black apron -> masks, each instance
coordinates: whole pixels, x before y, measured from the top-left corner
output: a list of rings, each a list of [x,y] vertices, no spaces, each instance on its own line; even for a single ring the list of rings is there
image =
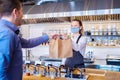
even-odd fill
[[[73,50],[73,57],[67,58],[65,62],[65,66],[72,68],[84,68],[85,66],[84,65],[84,61],[83,57],[79,51],[77,51]],[[79,39],[81,38],[81,35],[80,35],[77,40],[76,43],[78,44]]]

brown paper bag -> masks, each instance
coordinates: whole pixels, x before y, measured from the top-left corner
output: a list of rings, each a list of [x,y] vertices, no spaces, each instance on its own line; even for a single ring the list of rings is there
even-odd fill
[[[52,39],[49,46],[49,57],[54,58],[65,58],[72,57],[73,56],[72,49],[72,43],[71,39],[64,40],[60,39],[55,39],[57,40]]]

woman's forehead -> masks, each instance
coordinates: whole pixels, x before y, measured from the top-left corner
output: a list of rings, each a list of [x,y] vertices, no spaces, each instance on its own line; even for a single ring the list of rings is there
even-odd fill
[[[71,25],[79,25],[79,22],[77,21],[72,21]]]

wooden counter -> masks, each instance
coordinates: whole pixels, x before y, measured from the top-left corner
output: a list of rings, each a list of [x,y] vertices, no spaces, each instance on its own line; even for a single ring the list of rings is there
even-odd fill
[[[50,77],[46,77],[32,76],[23,76],[23,80],[105,80],[105,76],[103,75],[95,74],[91,74],[87,76],[87,79],[80,79],[66,78],[57,78],[51,79]]]
[[[52,79],[49,77],[45,77],[33,76],[25,76],[24,74],[23,79],[24,80],[87,80],[85,79],[78,79],[66,78],[56,78]]]
[[[23,80],[52,80],[54,79],[52,79],[49,77],[45,77],[33,76],[23,76]],[[62,78],[55,78],[54,80],[66,80],[68,79]]]

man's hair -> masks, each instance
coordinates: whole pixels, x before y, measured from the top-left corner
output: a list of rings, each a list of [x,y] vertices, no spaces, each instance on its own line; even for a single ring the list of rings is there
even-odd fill
[[[14,8],[15,10],[15,7],[18,11],[21,7],[21,3],[20,0],[0,0],[0,16],[9,16],[12,12]]]

